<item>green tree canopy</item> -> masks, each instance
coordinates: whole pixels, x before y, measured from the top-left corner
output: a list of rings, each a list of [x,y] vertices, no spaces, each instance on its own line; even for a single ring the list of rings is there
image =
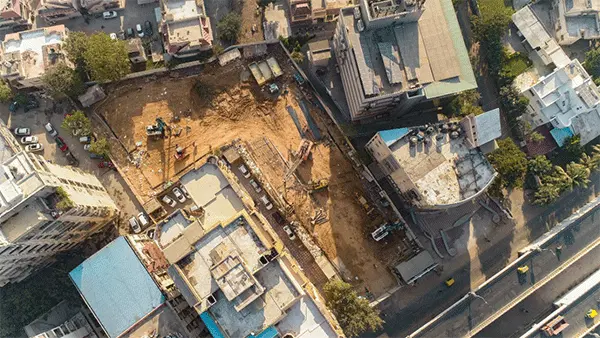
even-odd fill
[[[70,32],[62,47],[65,50],[68,60],[79,66],[83,65],[84,59],[84,53],[87,49],[88,36],[83,32],[78,31]]]
[[[555,184],[551,183],[543,183],[534,194],[534,198],[533,203],[539,205],[547,205],[557,200],[560,195],[561,191],[560,187]]]
[[[56,98],[59,98],[64,96],[75,97],[82,94],[85,90],[83,82],[79,73],[64,63],[59,63],[59,64],[51,68],[43,75],[42,80],[52,96]]]
[[[529,136],[530,141],[536,143],[541,142],[545,140],[545,137],[540,133],[536,131],[533,131]]]
[[[572,180],[574,186],[578,186],[586,188],[590,182],[589,178],[591,171],[583,165],[575,162],[572,162],[566,165],[566,172]]]
[[[484,41],[492,39],[498,39],[503,35],[512,19],[513,10],[510,8],[504,5],[504,1],[500,0],[482,0],[478,2],[481,16],[472,16],[473,30],[479,40]]]
[[[120,40],[113,40],[106,34],[102,32],[96,33],[88,37],[85,50],[83,53],[86,67],[90,74],[92,79],[99,82],[114,81],[118,80],[130,73],[130,64],[126,47],[124,41]]]
[[[593,78],[595,83],[600,85],[600,48],[594,48],[590,50],[585,54],[585,59],[583,65],[586,70]]]
[[[302,52],[298,51],[293,51],[290,55],[293,60],[298,64],[300,64],[302,63],[304,59],[304,55]]]
[[[551,162],[543,155],[539,155],[528,161],[528,171],[540,177],[544,176],[549,175],[553,172],[553,166]]]
[[[503,186],[507,188],[516,187],[521,187],[523,184],[524,176],[527,170],[528,162],[526,156],[510,138],[506,138],[498,141],[499,148],[492,152],[488,157],[489,160],[499,174]]]
[[[217,29],[219,33],[219,38],[222,40],[233,44],[237,42],[241,27],[241,20],[240,16],[236,13],[230,12],[221,19],[217,24]]]
[[[452,101],[448,105],[448,109],[450,113],[450,116],[466,116],[471,114],[476,115],[482,114],[484,112],[482,108],[478,106],[478,102],[480,98],[480,93],[476,90],[468,90],[461,93],[454,97]]]
[[[91,132],[91,122],[87,116],[80,110],[76,110],[67,115],[64,119],[61,125],[62,128],[70,131],[77,130],[81,130],[81,135],[89,135]]]
[[[335,315],[346,335],[350,337],[355,337],[368,330],[375,331],[381,328],[384,322],[379,316],[378,311],[370,307],[368,300],[364,298],[359,298],[357,294],[353,289],[351,285],[338,279],[332,279],[324,287],[324,295],[327,305]]]
[[[110,155],[110,145],[106,139],[104,138],[100,138],[100,139],[92,141],[90,145],[90,151],[93,153],[107,157]]]
[[[9,102],[13,97],[11,88],[3,81],[0,81],[0,102],[5,103]]]

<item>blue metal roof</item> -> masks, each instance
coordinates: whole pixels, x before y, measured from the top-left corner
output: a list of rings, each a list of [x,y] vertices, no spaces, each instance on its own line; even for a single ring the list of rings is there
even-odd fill
[[[165,301],[164,297],[161,292],[124,237],[119,237],[75,268],[69,274],[71,279],[86,302],[97,318],[109,337],[117,337]]]
[[[564,127],[566,128],[555,128],[551,130],[550,129],[550,133],[560,148],[564,145],[565,140],[573,136],[573,133],[569,127]]]
[[[379,132],[379,134],[382,139],[386,144],[388,147],[390,146],[409,133],[409,128],[397,128],[399,129],[394,129],[382,131]]]
[[[206,327],[213,338],[225,338],[219,327],[212,317],[208,312],[203,312],[200,316],[206,326]]]

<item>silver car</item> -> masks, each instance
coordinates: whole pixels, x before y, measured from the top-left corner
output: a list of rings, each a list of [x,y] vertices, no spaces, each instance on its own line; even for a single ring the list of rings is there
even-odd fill
[[[38,143],[38,137],[36,136],[26,136],[21,138],[21,143],[25,145],[27,144]]]
[[[175,201],[167,195],[165,195],[164,197],[163,195],[162,201],[166,204],[172,207],[175,207],[177,204],[177,202]]]
[[[180,203],[184,203],[186,200],[186,198],[182,192],[178,187],[174,187],[176,188],[173,188],[173,192],[175,196]]]

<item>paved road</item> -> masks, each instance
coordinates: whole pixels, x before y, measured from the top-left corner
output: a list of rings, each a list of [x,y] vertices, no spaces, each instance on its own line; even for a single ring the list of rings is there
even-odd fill
[[[545,318],[555,310],[553,303],[600,268],[600,261],[598,257],[600,253],[600,246],[592,250],[545,285],[526,298],[479,333],[475,337],[515,337],[520,336],[529,330],[533,325]],[[570,325],[563,333],[562,337],[576,337],[587,329],[594,321],[585,318],[585,313],[591,308],[598,308],[598,298],[600,294],[600,284],[595,290],[588,294],[561,313]],[[540,330],[536,337],[544,337]]]
[[[547,276],[569,259],[577,255],[586,246],[600,239],[600,232],[598,226],[594,221],[594,214],[598,218],[600,208],[596,208],[594,212],[585,217],[579,219],[549,242],[545,244],[541,252],[532,252],[524,263],[529,266],[529,271],[525,276],[518,273],[514,267],[504,272],[501,276],[478,292],[485,300],[471,298],[455,308],[418,336],[426,337],[454,337],[470,335],[483,328],[484,323],[494,315],[502,308],[524,293],[529,291]],[[562,246],[562,250],[558,258],[554,251],[557,246]]]
[[[264,190],[259,193],[256,192],[249,182],[249,179],[244,177],[237,168],[237,165],[232,165],[232,171],[236,176],[241,185],[245,188],[248,193],[255,202],[258,209],[271,224],[272,227],[283,242],[285,246],[296,260],[308,278],[320,291],[328,280],[326,276],[316,262],[313,256],[298,237],[292,241],[283,229],[283,225],[279,225],[272,216],[276,208],[267,211],[264,205],[260,200],[261,196],[266,195]]]

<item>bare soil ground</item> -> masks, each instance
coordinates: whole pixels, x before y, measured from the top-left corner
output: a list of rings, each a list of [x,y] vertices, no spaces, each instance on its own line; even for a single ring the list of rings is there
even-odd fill
[[[235,8],[240,14],[242,23],[239,38],[239,43],[244,43],[260,41],[264,40],[262,21],[262,14],[257,10],[258,6],[256,0],[240,0],[235,2],[236,4]],[[252,33],[252,27],[255,27],[256,31]]]
[[[108,101],[98,109],[130,153],[131,162],[121,146],[113,144],[115,160],[142,200],[147,201],[162,191],[165,183],[174,181],[197,161],[221,146],[239,138],[253,147],[267,139],[273,147],[270,151],[281,155],[278,162],[269,156],[263,156],[257,163],[269,180],[278,190],[283,191],[284,160],[288,160],[288,154],[298,148],[301,137],[285,106],[291,105],[295,109],[302,126],[308,126],[296,99],[302,95],[292,77],[294,71],[280,47],[269,48],[269,56],[275,56],[284,72],[277,82],[283,93],[276,99],[270,97],[257,86],[246,65],[249,61],[238,61],[221,68],[216,62],[206,66],[198,77],[141,79],[110,90]],[[366,287],[376,296],[396,285],[396,281],[389,269],[397,244],[372,241],[370,234],[383,220],[374,212],[368,215],[356,198],[359,194],[364,196],[359,178],[348,161],[333,141],[341,138],[331,121],[319,110],[308,104],[324,138],[313,147],[312,158],[301,164],[298,170],[299,183],[289,180],[284,195],[305,227],[314,237],[327,256],[335,262],[340,261],[347,270],[341,272],[361,290]],[[171,128],[170,137],[153,140],[145,135],[145,126],[153,123],[160,116]],[[325,178],[330,181],[329,190],[309,194],[301,187],[308,182]],[[327,222],[313,226],[309,219],[317,209],[322,209],[328,217]],[[175,161],[174,157],[176,145],[186,148],[189,155],[184,161]],[[174,136],[180,130],[180,136]]]

